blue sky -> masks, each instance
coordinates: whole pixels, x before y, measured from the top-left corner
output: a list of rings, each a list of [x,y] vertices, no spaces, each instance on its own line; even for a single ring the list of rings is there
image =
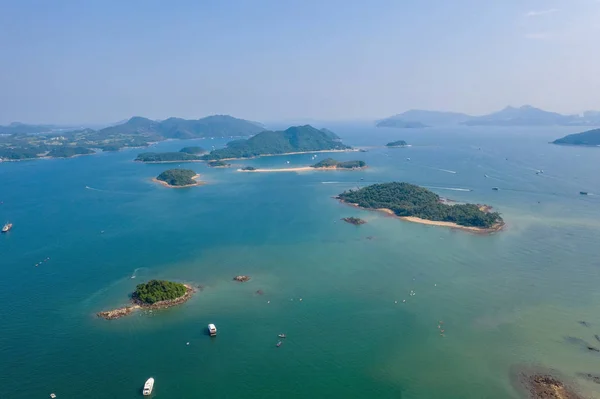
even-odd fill
[[[264,121],[309,118],[325,120],[379,118],[414,108],[449,110],[482,114],[510,105],[530,104],[554,111],[573,113],[600,107],[600,0],[377,0],[367,1],[309,0],[238,0],[190,1],[126,0],[52,0],[0,0],[0,122],[96,123],[118,121],[136,114],[158,119],[173,116],[194,118],[217,113]]]

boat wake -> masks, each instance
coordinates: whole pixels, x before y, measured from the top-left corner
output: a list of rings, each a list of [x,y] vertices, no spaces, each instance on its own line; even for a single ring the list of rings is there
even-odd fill
[[[435,168],[432,169],[437,169],[437,170],[453,174],[454,174],[458,173],[455,171],[443,169]]]
[[[465,188],[445,187],[427,186],[424,187],[432,189],[446,190],[455,191],[470,192],[474,190]]]
[[[343,182],[333,181],[325,181],[320,183],[325,184],[339,184]]]
[[[102,192],[107,190],[103,190],[95,188],[89,186],[85,186],[85,189],[96,191],[99,191]]]
[[[142,267],[138,268],[134,269],[134,270],[130,278],[133,279],[135,279],[137,277],[138,273],[138,271],[145,269],[146,269],[145,267]]]

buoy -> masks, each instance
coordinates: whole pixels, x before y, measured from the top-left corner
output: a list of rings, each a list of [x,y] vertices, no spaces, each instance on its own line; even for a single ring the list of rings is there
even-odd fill
[[[403,303],[407,302],[405,301],[407,300],[403,300]]]
[[[397,300],[393,303],[397,304],[399,302]]]
[[[187,342],[186,345],[189,345],[191,343]]]
[[[302,301],[302,298],[300,298],[299,301]]]
[[[267,303],[270,303],[270,301],[267,301]]]

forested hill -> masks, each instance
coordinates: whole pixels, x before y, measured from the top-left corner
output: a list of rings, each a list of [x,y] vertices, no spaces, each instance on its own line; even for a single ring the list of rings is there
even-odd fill
[[[317,129],[309,125],[301,126],[291,127],[283,131],[264,131],[246,140],[238,140],[230,142],[225,148],[214,150],[211,153],[204,156],[205,159],[210,160],[233,158],[247,158],[262,155],[315,151],[338,150],[350,149],[350,147],[341,143],[332,132]]]
[[[594,129],[583,132],[574,134],[568,135],[562,138],[555,140],[553,144],[567,145],[588,146],[600,146],[600,129]]]

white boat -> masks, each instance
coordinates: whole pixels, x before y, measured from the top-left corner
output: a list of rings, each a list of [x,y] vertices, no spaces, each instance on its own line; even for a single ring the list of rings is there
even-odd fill
[[[154,383],[154,378],[151,377],[145,382],[143,390],[143,394],[144,396],[148,396],[151,395],[153,389]]]
[[[2,233],[5,233],[9,231],[12,227],[13,226],[12,223],[7,222],[2,228]]]
[[[208,324],[208,331],[211,337],[212,336],[216,336],[217,334],[217,329],[215,325],[211,323],[212,324]]]

